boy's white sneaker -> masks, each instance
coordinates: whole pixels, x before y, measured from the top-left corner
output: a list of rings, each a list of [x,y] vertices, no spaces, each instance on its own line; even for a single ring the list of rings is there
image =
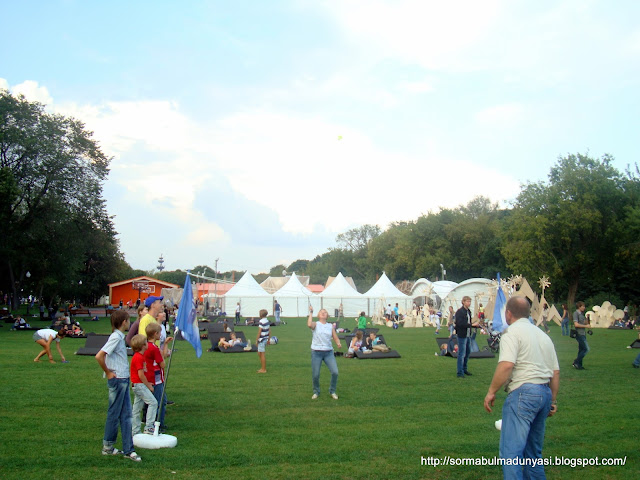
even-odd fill
[[[336,395],[338,394],[332,393],[331,396],[334,400],[338,400],[339,397]]]
[[[123,456],[130,459],[136,462],[141,462],[141,457],[134,451],[129,454]]]
[[[102,451],[102,455],[118,455],[122,453],[121,451],[116,448],[112,447],[104,447],[103,445]]]
[[[313,400],[314,400],[318,398],[318,394],[316,394],[314,393],[311,398]]]

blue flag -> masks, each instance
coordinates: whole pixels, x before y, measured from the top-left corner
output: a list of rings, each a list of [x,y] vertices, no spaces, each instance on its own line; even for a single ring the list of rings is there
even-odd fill
[[[195,305],[193,299],[192,287],[189,274],[187,274],[185,281],[182,298],[180,302],[178,314],[176,321],[176,327],[182,334],[183,338],[189,342],[195,349],[197,357],[200,358],[202,354],[202,348],[200,338]]]
[[[497,280],[498,286],[495,303],[493,314],[493,322],[492,327],[494,331],[503,332],[508,326],[505,319],[506,298],[501,285],[500,273],[497,273]]]

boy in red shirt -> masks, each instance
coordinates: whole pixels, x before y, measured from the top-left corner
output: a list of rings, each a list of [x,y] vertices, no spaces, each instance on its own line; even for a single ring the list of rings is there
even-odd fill
[[[164,391],[164,371],[165,365],[164,358],[168,356],[168,345],[171,341],[173,337],[169,337],[165,340],[162,351],[155,345],[156,341],[160,340],[162,328],[158,323],[150,323],[145,330],[148,341],[148,347],[144,355],[150,372],[147,373],[147,378],[154,386],[153,394],[157,402],[160,413],[158,421],[160,422],[160,431],[162,432],[167,429],[164,420],[166,405],[166,395]],[[152,420],[147,416],[147,425]]]
[[[153,375],[153,370],[151,366],[147,364],[144,354],[147,349],[147,339],[143,335],[137,334],[131,340],[131,346],[135,353],[132,359],[130,368],[131,378],[135,395],[132,414],[132,434],[135,435],[141,433],[141,412],[144,404],[148,405],[146,427],[143,433],[153,434],[154,428],[154,423],[158,404],[153,394],[154,388],[153,384],[148,379],[148,374]]]

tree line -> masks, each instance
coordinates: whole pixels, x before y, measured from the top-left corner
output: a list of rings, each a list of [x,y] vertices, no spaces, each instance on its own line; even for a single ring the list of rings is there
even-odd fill
[[[475,277],[494,278],[498,271],[504,278],[512,274],[524,274],[535,289],[539,276],[548,275],[552,284],[546,292],[549,299],[571,303],[578,298],[597,304],[607,299],[619,306],[629,301],[637,303],[640,284],[638,269],[640,262],[640,172],[637,166],[619,172],[609,154],[597,159],[581,153],[559,157],[545,181],[525,183],[511,206],[503,208],[482,196],[456,208],[443,208],[407,222],[393,222],[384,230],[378,225],[362,225],[337,235],[336,246],[310,260],[300,259],[288,265],[277,265],[256,277],[258,283],[270,275],[279,277],[283,270],[309,276],[311,283],[321,284],[339,272],[353,278],[361,293],[373,285],[383,270],[394,283],[421,278],[440,279],[446,269],[446,279],[458,282]],[[57,298],[94,304],[108,290],[106,284],[146,274],[181,286],[184,282],[186,271],[151,272],[133,269],[124,259],[117,240],[112,218],[107,212],[101,189],[108,175],[110,161],[81,121],[46,112],[43,105],[0,89],[0,291],[10,294],[15,302],[26,290],[49,303]],[[244,271],[219,272],[216,277],[238,281]],[[214,271],[210,266],[198,266],[191,270],[212,277]]]
[[[637,166],[622,172],[613,167],[611,155],[593,158],[586,154],[572,154],[558,159],[545,181],[524,183],[518,196],[508,208],[502,208],[485,197],[478,197],[458,208],[445,208],[421,216],[414,221],[391,223],[384,232],[378,225],[363,225],[339,234],[336,239],[337,246],[312,259],[299,259],[288,265],[277,265],[255,277],[259,283],[269,276],[280,276],[283,270],[309,276],[312,284],[324,284],[328,277],[340,272],[353,278],[360,293],[374,285],[383,270],[394,284],[425,277],[433,281],[444,279],[459,282],[476,277],[495,278],[498,271],[504,279],[513,274],[524,274],[534,289],[538,289],[538,279],[544,275],[550,277],[551,285],[545,292],[547,299],[571,305],[579,298],[592,305],[608,300],[620,307],[629,302],[637,303],[640,290],[640,173]],[[168,281],[184,280],[185,273],[177,271],[158,274]],[[244,272],[235,271],[218,274],[219,278],[238,280]],[[202,271],[209,267],[199,266],[193,271]]]
[[[523,274],[535,289],[541,275],[549,276],[552,284],[546,291],[546,298],[571,305],[579,298],[593,305],[608,300],[620,307],[629,302],[637,303],[640,290],[640,173],[637,165],[622,172],[613,167],[613,158],[609,155],[593,158],[587,154],[571,154],[558,159],[545,181],[524,183],[514,202],[507,208],[501,208],[486,197],[477,197],[466,205],[451,209],[444,208],[421,216],[414,221],[392,223],[384,232],[376,225],[363,225],[338,235],[337,246],[311,260],[296,260],[287,269],[311,276],[311,283],[323,283],[329,275],[334,275],[339,271],[353,278],[361,293],[371,287],[383,270],[394,283],[426,277],[432,281],[445,278],[457,282],[476,277],[495,278],[498,271],[504,279],[513,274]]]

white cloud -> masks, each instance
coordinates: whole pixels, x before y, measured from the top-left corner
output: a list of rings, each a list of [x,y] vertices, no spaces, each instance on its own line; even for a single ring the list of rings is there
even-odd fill
[[[309,234],[321,224],[334,233],[360,223],[377,223],[383,226],[392,221],[410,219],[441,206],[454,207],[484,192],[480,178],[501,176],[478,168],[473,164],[432,153],[421,155],[396,152],[382,148],[364,132],[317,117],[263,110],[247,111],[230,115],[200,127],[182,112],[177,104],[166,101],[147,102],[111,102],[102,106],[76,106],[59,108],[83,119],[108,151],[117,152],[112,168],[112,180],[120,183],[147,205],[157,202],[185,217],[189,211],[201,207],[194,203],[198,192],[226,182],[243,197],[276,212],[285,232]],[[479,113],[477,118],[484,121],[506,121],[519,112],[516,106],[506,105]],[[192,242],[204,238],[205,234],[221,240],[224,236],[219,226],[212,224],[190,233]],[[450,185],[442,179],[451,178],[457,172],[470,172],[456,180],[463,195],[450,196]],[[517,181],[501,177],[508,191],[515,191]]]
[[[27,100],[32,101],[36,101],[47,105],[51,104],[53,100],[49,93],[47,88],[43,86],[39,86],[38,82],[30,80],[27,80],[12,87],[11,92],[15,95],[24,95]]]
[[[414,94],[427,93],[433,92],[435,90],[431,83],[425,82],[403,82],[399,85],[399,89],[402,91]]]
[[[362,42],[368,51],[418,64],[427,69],[450,69],[466,71],[482,67],[482,59],[464,54],[474,49],[474,45],[481,42],[495,24],[501,2],[496,0],[477,2],[444,2],[436,0],[396,0],[391,2],[378,0],[332,1],[326,3],[327,11],[355,41]]]
[[[476,122],[483,126],[501,128],[513,127],[522,121],[525,116],[525,110],[522,104],[515,103],[508,103],[490,107],[476,113],[475,118]]]

